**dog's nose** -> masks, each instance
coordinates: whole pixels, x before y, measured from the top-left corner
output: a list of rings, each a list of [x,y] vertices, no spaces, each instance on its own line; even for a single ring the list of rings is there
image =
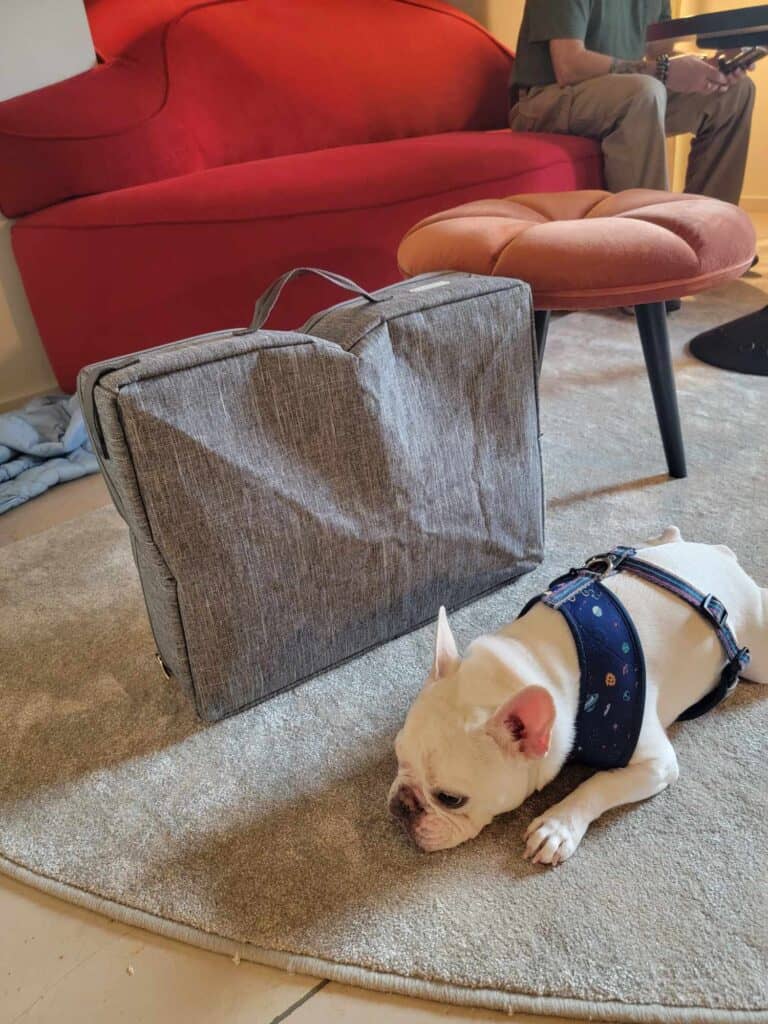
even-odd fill
[[[402,786],[394,795],[390,803],[390,811],[396,817],[404,821],[410,821],[422,813],[424,808],[415,791],[411,786]]]

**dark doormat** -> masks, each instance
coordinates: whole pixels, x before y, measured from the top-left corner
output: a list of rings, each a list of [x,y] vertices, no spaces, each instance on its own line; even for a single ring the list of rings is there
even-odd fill
[[[690,350],[693,355],[704,362],[717,367],[745,374],[768,376],[768,305],[762,309],[699,334],[690,343]]]

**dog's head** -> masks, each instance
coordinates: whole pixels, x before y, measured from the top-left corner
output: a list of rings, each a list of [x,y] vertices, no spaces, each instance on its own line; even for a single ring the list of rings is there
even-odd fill
[[[389,792],[389,808],[418,846],[429,852],[452,847],[474,837],[498,814],[519,806],[532,791],[532,769],[548,752],[556,710],[550,693],[541,686],[521,684],[515,695],[499,703],[501,693],[509,693],[509,672],[502,662],[487,651],[461,660],[445,612],[441,607],[438,620],[433,667],[395,742],[399,770]]]

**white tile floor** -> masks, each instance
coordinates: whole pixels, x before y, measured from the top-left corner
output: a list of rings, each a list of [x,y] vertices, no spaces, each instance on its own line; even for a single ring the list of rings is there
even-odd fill
[[[0,1024],[111,1024],[118,1021],[157,1024],[271,1024],[288,1019],[293,1024],[429,1024],[439,1021],[514,1021],[519,1024],[568,1024],[563,1018],[515,1017],[372,993],[242,962],[237,966],[228,958],[170,941],[74,907],[0,876]],[[59,487],[27,505],[0,517],[0,546],[11,543],[110,502],[100,478],[92,477]],[[755,218],[763,244],[768,234],[768,214]]]
[[[466,1010],[441,1004],[376,994],[244,962],[236,964],[228,957],[207,952],[127,926],[70,905],[0,875],[0,1024],[112,1024],[117,1021],[161,1024],[275,1024],[290,1017],[291,1024],[431,1024],[438,1021],[514,1021],[518,1024],[555,1024],[554,1018],[510,1017],[491,1012]]]

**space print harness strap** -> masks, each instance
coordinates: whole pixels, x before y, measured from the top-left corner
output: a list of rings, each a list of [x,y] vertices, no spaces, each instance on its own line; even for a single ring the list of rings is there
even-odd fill
[[[727,659],[718,683],[710,692],[680,715],[678,720],[688,720],[702,715],[726,698],[737,685],[739,675],[749,661],[749,650],[739,647],[727,623],[727,610],[714,595],[702,593],[682,579],[662,568],[637,557],[634,548],[618,547],[610,552],[589,558],[583,567],[571,570],[551,583],[547,591],[531,600],[522,611],[522,616],[539,601],[561,612],[569,625],[577,648],[580,670],[580,694],[571,759],[601,769],[623,767],[629,762],[638,740],[644,712],[646,681],[642,646],[631,618],[619,599],[601,583],[605,578],[623,570],[664,588],[696,609],[715,629]]]

